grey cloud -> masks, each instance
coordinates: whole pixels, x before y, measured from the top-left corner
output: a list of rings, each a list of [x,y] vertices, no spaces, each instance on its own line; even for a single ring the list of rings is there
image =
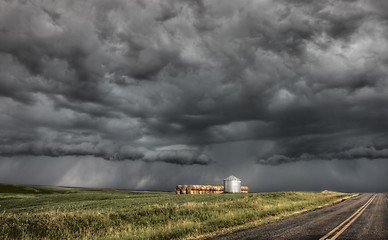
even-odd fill
[[[163,162],[176,164],[183,165],[191,165],[195,164],[202,165],[208,165],[214,162],[213,161],[208,155],[194,150],[162,150],[160,151],[155,151],[148,153],[147,152],[143,158],[143,159],[148,162],[160,161]]]
[[[101,158],[112,161],[137,160],[148,162],[162,162],[180,165],[191,165],[195,164],[202,165],[208,165],[214,162],[207,154],[200,151],[191,149],[169,150],[152,150],[139,147],[123,146],[119,146],[115,144],[95,144],[95,145],[88,143],[72,144],[54,143],[26,143],[12,146],[2,145],[0,148],[0,156],[46,156],[50,157],[71,156],[92,156]]]
[[[320,159],[324,153],[338,153],[348,149],[367,146],[382,150],[387,147],[388,116],[384,108],[388,103],[387,71],[386,64],[388,57],[386,12],[384,1],[235,1],[231,0],[201,1],[60,1],[47,0],[37,3],[30,1],[1,1],[0,6],[0,146],[6,156],[22,154],[40,156],[92,155],[103,158],[138,159],[155,164],[159,161],[176,163],[201,165],[222,163],[222,159],[210,157],[213,153],[201,150],[214,145],[251,141],[270,141],[274,146],[262,152],[256,152],[235,161],[246,162],[256,156],[266,164],[298,161],[305,152]],[[163,147],[180,144],[191,146],[189,150],[156,150]],[[76,146],[98,146],[99,143],[109,143],[107,149],[88,147],[84,149]],[[325,158],[352,159],[345,154]],[[133,146],[128,153],[116,146]]]
[[[294,158],[292,158],[282,155],[275,155],[265,159],[260,159],[256,162],[263,165],[278,165],[293,162],[298,161]]]
[[[258,138],[275,138],[295,134],[309,134],[319,132],[324,128],[331,127],[326,116],[336,115],[335,121],[342,125],[347,121],[347,114],[359,120],[353,123],[355,128],[363,126],[365,115],[377,119],[382,117],[370,115],[367,107],[386,103],[387,99],[374,92],[383,82],[385,71],[381,66],[381,60],[388,51],[384,47],[377,52],[370,48],[367,32],[374,32],[376,41],[385,41],[384,27],[376,10],[362,3],[346,9],[347,2],[330,3],[268,2],[243,4],[230,2],[219,5],[208,2],[177,2],[171,1],[152,4],[146,1],[141,4],[134,2],[113,1],[108,3],[102,1],[88,2],[82,4],[73,2],[67,5],[51,2],[42,6],[3,2],[1,49],[4,69],[1,83],[3,95],[24,103],[37,101],[37,93],[45,95],[57,109],[67,109],[77,112],[85,119],[85,114],[97,119],[89,123],[97,132],[102,131],[100,126],[111,119],[126,119],[122,116],[137,119],[150,137],[157,138],[168,135],[167,141],[201,144],[219,141],[217,128],[237,122],[263,121],[267,125],[275,126],[263,134],[261,130],[253,128],[246,136],[226,137],[231,140]],[[333,103],[343,109],[344,115],[332,108]],[[356,43],[366,46],[356,51],[351,50]],[[363,92],[371,92],[367,100]],[[141,79],[151,79],[155,82],[145,82]],[[365,64],[359,64],[360,57]],[[339,23],[350,24],[342,27]]]
[[[369,160],[382,159],[388,159],[388,149],[376,149],[373,147],[358,147],[338,152],[334,152],[318,154],[314,154],[304,153],[299,156],[295,157],[291,157],[282,155],[274,155],[265,159],[258,159],[257,162],[258,164],[267,165],[272,165],[276,166],[277,165],[296,162],[301,161],[334,160],[350,160],[365,159]]]

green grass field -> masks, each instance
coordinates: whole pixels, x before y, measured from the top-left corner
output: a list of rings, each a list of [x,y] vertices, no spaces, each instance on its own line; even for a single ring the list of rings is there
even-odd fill
[[[54,187],[41,187],[0,184],[0,235],[2,239],[33,239],[40,238],[53,239],[66,238],[101,239],[180,239],[195,238],[230,232],[256,226],[305,211],[310,211],[322,206],[330,204],[353,195],[333,192],[286,192],[264,193],[233,194],[193,195],[177,195],[173,193],[157,192],[146,192],[100,189],[78,189]]]

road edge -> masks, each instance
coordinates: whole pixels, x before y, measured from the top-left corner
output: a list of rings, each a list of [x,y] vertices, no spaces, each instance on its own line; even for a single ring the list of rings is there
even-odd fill
[[[225,235],[249,229],[258,227],[267,224],[279,221],[291,217],[305,213],[315,211],[321,209],[325,207],[332,206],[339,203],[349,199],[352,198],[357,197],[365,193],[355,193],[349,196],[345,196],[331,203],[328,203],[323,205],[317,206],[297,212],[275,216],[274,218],[268,219],[265,220],[261,219],[255,221],[249,222],[245,224],[221,230],[220,232],[207,234],[194,237],[184,238],[187,240],[191,240],[195,239],[198,240],[202,240],[207,239],[213,237]]]

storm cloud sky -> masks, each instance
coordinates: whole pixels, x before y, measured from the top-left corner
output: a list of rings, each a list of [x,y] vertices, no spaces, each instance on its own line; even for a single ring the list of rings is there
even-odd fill
[[[0,1],[0,181],[15,183],[127,188],[136,189],[171,190],[175,184],[222,184],[222,179],[234,173],[254,191],[301,190],[388,191],[388,25],[388,2],[382,1],[272,1],[268,0],[248,1],[221,0],[207,1],[131,1],[127,0],[37,1]]]

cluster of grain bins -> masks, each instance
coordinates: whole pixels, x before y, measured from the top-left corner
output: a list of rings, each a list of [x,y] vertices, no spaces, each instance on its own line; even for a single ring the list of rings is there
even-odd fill
[[[241,180],[233,176],[227,177],[229,178],[224,179],[224,186],[199,185],[177,185],[175,190],[177,195],[178,194],[210,194],[225,193],[248,193],[248,187],[246,186],[241,186]]]

